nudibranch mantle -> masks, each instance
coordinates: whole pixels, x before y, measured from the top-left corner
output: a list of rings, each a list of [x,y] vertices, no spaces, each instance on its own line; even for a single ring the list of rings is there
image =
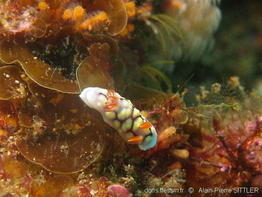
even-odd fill
[[[113,90],[109,90],[97,87],[88,87],[81,92],[80,97],[89,107],[94,109],[98,111],[102,116],[104,121],[112,127],[117,130],[120,135],[129,143],[139,144],[138,145],[141,150],[147,150],[155,146],[157,142],[157,133],[155,127],[142,115],[138,109],[134,107],[130,100],[126,99]]]

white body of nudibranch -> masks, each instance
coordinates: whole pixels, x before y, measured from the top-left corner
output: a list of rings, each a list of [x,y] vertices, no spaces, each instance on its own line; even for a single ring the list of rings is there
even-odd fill
[[[94,109],[98,111],[102,116],[105,122],[118,131],[121,136],[129,143],[139,144],[138,145],[141,150],[147,150],[155,146],[157,142],[157,134],[156,130],[152,124],[144,117],[142,115],[139,110],[135,108],[131,101],[124,98],[114,91],[101,88],[97,87],[88,87],[81,92],[80,97],[89,107]]]

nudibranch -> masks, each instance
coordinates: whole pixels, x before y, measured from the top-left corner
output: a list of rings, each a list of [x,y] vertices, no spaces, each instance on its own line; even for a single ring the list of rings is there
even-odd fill
[[[94,109],[98,111],[102,116],[105,122],[118,131],[119,134],[129,143],[133,144],[137,144],[141,150],[147,150],[155,146],[157,142],[157,133],[155,128],[140,112],[137,108],[135,108],[131,101],[121,96],[113,90],[109,90],[97,87],[88,87],[81,92],[80,97],[89,107]]]

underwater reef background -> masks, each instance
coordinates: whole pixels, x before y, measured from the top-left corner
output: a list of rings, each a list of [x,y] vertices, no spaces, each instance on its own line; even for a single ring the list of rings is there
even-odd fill
[[[260,0],[107,0],[0,0],[0,197],[127,197],[216,196],[240,196],[257,197],[262,195],[262,32],[262,4]],[[110,92],[117,92],[130,101],[137,109],[138,115],[150,121],[150,126],[155,128],[158,136],[157,143],[148,150],[138,149],[139,138],[127,140],[119,135],[127,124],[122,124],[111,128],[97,111],[85,105],[78,95],[87,87],[105,88]],[[115,102],[108,104],[109,112],[114,112]],[[114,100],[114,96],[106,95]]]

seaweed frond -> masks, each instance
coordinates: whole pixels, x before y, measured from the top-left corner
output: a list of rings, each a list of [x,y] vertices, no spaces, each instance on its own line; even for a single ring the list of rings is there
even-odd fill
[[[162,72],[156,68],[152,67],[154,66],[147,65],[145,65],[141,67],[141,72],[145,74],[143,75],[146,80],[146,83],[149,84],[153,85],[153,86],[158,88],[156,89],[162,90],[166,89],[166,92],[171,93],[172,91],[172,83],[168,77]],[[173,65],[173,61],[169,61],[172,63]]]
[[[154,34],[156,39],[160,44],[163,54],[165,57],[170,58],[172,55],[172,50],[170,50],[179,40],[183,40],[182,32],[181,32],[175,19],[167,15],[163,14],[155,14],[150,17],[146,22],[146,23],[152,30]]]

